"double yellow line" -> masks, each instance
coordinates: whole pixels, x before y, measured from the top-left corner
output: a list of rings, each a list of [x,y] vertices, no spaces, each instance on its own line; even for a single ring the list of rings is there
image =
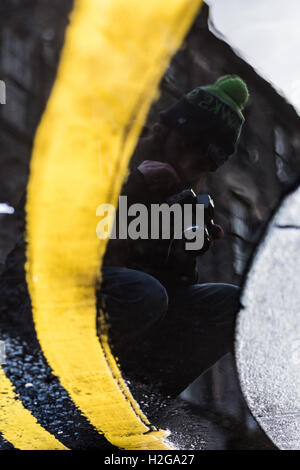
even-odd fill
[[[22,450],[67,450],[65,446],[61,443],[51,434],[41,427],[33,415],[23,407],[22,403],[18,398],[14,391],[11,383],[4,373],[3,369],[0,366],[0,430],[4,438],[8,441],[13,444],[15,448]]]
[[[112,444],[124,449],[170,449],[166,431],[153,429],[129,391],[109,347],[105,325],[100,332],[101,341],[97,338],[96,311],[96,288],[106,244],[96,237],[96,209],[100,203],[116,204],[131,155],[153,99],[157,96],[158,84],[173,54],[179,46],[199,8],[202,0],[150,0],[76,0],[63,50],[56,81],[35,138],[27,197],[27,252],[26,277],[31,299],[36,333],[45,356],[53,371],[76,405],[99,433],[103,433]],[[30,442],[38,440],[49,449],[64,448],[56,439],[40,427],[21,403],[14,400],[10,389],[10,405],[6,402],[8,420],[16,404],[23,417],[19,425],[25,441],[19,441],[17,426],[7,433],[7,421],[0,421],[0,432],[18,448],[30,447]],[[3,374],[0,375],[0,386],[11,387]]]

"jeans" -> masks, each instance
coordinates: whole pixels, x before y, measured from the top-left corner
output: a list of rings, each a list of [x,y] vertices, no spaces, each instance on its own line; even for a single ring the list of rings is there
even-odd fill
[[[150,384],[159,391],[170,396],[176,396],[198,377],[229,351],[233,351],[235,319],[240,307],[239,299],[240,293],[239,287],[230,284],[216,283],[195,284],[188,286],[175,286],[167,291],[157,279],[143,272],[120,267],[103,267],[101,288],[98,293],[98,307],[104,306],[109,319],[111,347],[125,376]]]

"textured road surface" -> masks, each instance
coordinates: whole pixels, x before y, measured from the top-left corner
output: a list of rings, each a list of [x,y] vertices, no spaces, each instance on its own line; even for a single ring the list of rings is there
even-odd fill
[[[99,435],[76,407],[49,367],[36,337],[31,312],[31,307],[24,276],[24,257],[23,244],[21,243],[8,260],[0,281],[1,302],[0,329],[0,339],[6,342],[6,363],[3,367],[25,408],[31,411],[41,425],[67,447],[76,450],[86,450],[93,449],[110,451],[114,448],[103,435]],[[229,416],[215,413],[210,410],[191,405],[179,399],[173,400],[158,395],[147,387],[132,380],[129,384],[130,389],[143,411],[154,425],[172,432],[171,441],[180,449],[200,450],[205,449],[270,449],[275,448],[257,426],[250,432],[243,422],[237,422]],[[0,450],[14,449],[12,445],[0,436]]]

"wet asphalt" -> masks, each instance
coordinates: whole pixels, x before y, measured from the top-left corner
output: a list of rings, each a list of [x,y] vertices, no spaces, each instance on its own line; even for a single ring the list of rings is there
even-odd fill
[[[6,351],[6,361],[3,368],[25,408],[29,410],[41,425],[67,447],[72,450],[98,450],[109,452],[116,449],[101,435],[97,432],[71,400],[67,392],[53,374],[44,356],[36,337],[31,310],[31,306],[24,275],[24,245],[22,239],[8,259],[0,280],[1,305],[0,310],[0,340],[5,341]],[[170,441],[179,449],[188,450],[256,449],[274,449],[274,445],[267,439],[263,432],[256,427],[254,432],[250,433],[243,423],[234,421],[231,417],[214,414],[208,409],[202,409],[178,398],[174,399],[162,396],[147,386],[136,381],[131,377],[127,382],[134,397],[153,425],[171,431]],[[13,450],[13,446],[0,435],[0,450]]]

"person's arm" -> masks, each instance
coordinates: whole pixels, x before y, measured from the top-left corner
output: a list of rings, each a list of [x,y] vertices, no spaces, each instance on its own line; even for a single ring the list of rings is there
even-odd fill
[[[177,191],[180,184],[180,180],[176,172],[172,166],[164,162],[149,160],[145,160],[134,170],[130,173],[126,183],[123,185],[122,194],[127,196],[128,206],[133,203],[138,202],[142,203],[163,202],[167,196]]]
[[[145,203],[149,200],[150,196],[149,191],[146,184],[144,176],[139,170],[140,169],[135,169],[130,173],[126,182],[123,186],[122,191],[122,195],[127,196],[127,201],[128,205],[138,202]]]

